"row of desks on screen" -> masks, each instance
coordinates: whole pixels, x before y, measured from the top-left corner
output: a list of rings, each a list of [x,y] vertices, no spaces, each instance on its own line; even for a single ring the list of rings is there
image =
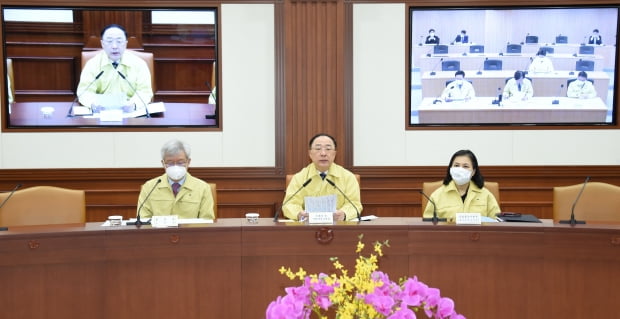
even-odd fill
[[[484,60],[502,60],[502,70],[527,70],[535,54],[504,54],[494,53],[472,54],[463,55],[463,54],[452,53],[450,54],[431,55],[429,56],[425,55],[419,56],[417,64],[414,60],[414,67],[419,67],[421,72],[442,70],[442,61],[460,61],[460,70],[482,70],[484,65]],[[602,56],[596,55],[588,55],[576,56],[572,54],[552,54],[547,56],[551,59],[555,70],[575,70],[577,61],[582,60],[594,61],[594,71],[601,71],[605,69],[604,61]]]
[[[540,123],[601,123],[605,121],[607,112],[607,107],[600,98],[587,99],[540,97],[536,97],[523,101],[504,100],[500,105],[493,103],[495,97],[478,97],[467,101],[441,102],[435,103],[435,98],[424,98],[422,102],[418,107],[419,124],[517,124]],[[557,104],[552,103],[557,100]]]
[[[541,47],[553,48],[553,54],[568,54],[570,55],[579,54],[579,48],[583,45],[576,43],[563,44],[541,43],[535,44],[525,44],[521,46],[522,50],[522,54],[529,56],[534,56]],[[605,68],[612,68],[615,64],[615,59],[616,47],[613,45],[588,45],[594,47],[594,55],[602,57],[602,66]],[[453,53],[461,56],[463,53],[470,54],[470,45],[479,45],[475,43],[470,44],[462,44],[448,45],[448,53]],[[425,56],[428,54],[432,54],[434,45],[423,45],[421,46],[414,46],[412,52],[414,60],[421,56]],[[506,45],[502,44],[501,48],[485,46],[485,52],[500,52],[502,49],[505,50]],[[414,61],[415,65],[419,65],[418,61]]]
[[[560,95],[566,96],[567,84],[567,80],[576,78],[578,72],[570,71],[555,71],[548,73],[528,73],[527,77],[531,79],[534,91],[534,96],[541,96],[552,97]],[[499,71],[489,71],[483,70],[479,72],[475,70],[464,69],[466,79],[471,81],[474,87],[477,96],[497,96],[499,87],[502,91],[505,85],[506,79],[514,76],[514,71],[505,70]],[[438,71],[433,74],[427,71],[422,74],[422,97],[436,97],[440,96],[446,86],[446,82],[454,80],[455,71]],[[605,102],[608,94],[610,79],[607,73],[600,71],[587,72],[588,78],[592,80],[598,96]]]
[[[85,116],[68,116],[69,112],[72,107],[72,102],[16,102],[11,105],[11,111],[9,119],[10,126],[17,127],[30,127],[43,126],[47,127],[62,126],[79,126],[83,127],[102,126],[211,126],[216,125],[215,112],[215,104],[197,103],[176,103],[165,102],[166,111],[162,113],[154,115],[151,117],[126,118],[121,121],[106,122],[102,121],[98,118]],[[44,107],[53,109],[52,113],[48,115],[44,115],[42,111]]]

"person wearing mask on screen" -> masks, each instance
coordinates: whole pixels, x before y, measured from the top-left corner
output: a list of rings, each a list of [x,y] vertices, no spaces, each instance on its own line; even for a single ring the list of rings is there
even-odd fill
[[[601,45],[602,45],[602,37],[599,33],[599,29],[595,29],[592,31],[592,35],[588,38],[588,44]]]
[[[161,149],[161,164],[165,173],[148,181],[142,185],[137,206],[141,219],[147,219],[153,216],[172,215],[177,215],[182,219],[196,218],[215,219],[213,206],[214,202],[211,190],[208,183],[189,174],[188,170],[191,160],[191,150],[189,145],[181,141],[174,139],[165,143]]]
[[[587,74],[585,71],[581,71],[578,75],[577,79],[569,84],[567,91],[567,96],[571,98],[575,98],[586,99],[594,98],[598,95],[594,86],[591,82],[587,80]]]
[[[457,101],[467,101],[475,97],[475,91],[473,85],[468,81],[464,79],[465,75],[465,71],[460,70],[455,73],[455,80],[449,83],[443,91],[440,98],[444,101],[448,102]]]
[[[553,63],[550,58],[546,56],[547,51],[543,49],[539,49],[535,57],[530,64],[528,71],[531,73],[549,73],[554,71]]]
[[[506,84],[503,93],[503,100],[522,101],[529,99],[533,96],[533,89],[531,81],[525,77],[525,73],[522,71],[516,71],[513,78],[510,79]]]
[[[466,33],[466,30],[461,30],[461,34],[457,35],[454,41],[455,44],[465,44],[469,43],[469,37]]]
[[[435,209],[438,218],[445,218],[449,221],[453,221],[457,213],[462,212],[475,213],[479,213],[483,216],[495,218],[496,214],[500,212],[500,207],[492,193],[484,186],[484,179],[480,171],[477,159],[473,152],[469,150],[460,150],[453,154],[446,171],[446,175],[441,186],[430,195],[430,198],[436,207],[429,201],[424,210],[423,217],[428,218],[432,217]]]
[[[312,162],[293,176],[287,188],[283,202],[282,211],[285,217],[289,219],[302,221],[308,218],[304,205],[304,197],[335,195],[337,196],[336,210],[333,215],[334,221],[356,220],[363,209],[360,198],[360,187],[356,177],[353,173],[334,162],[337,146],[335,139],[329,135],[322,132],[310,138],[308,154]],[[337,186],[347,196],[349,200],[345,198],[335,186]],[[327,181],[333,181],[335,187]],[[309,179],[310,183],[306,184]]]
[[[432,44],[436,45],[440,43],[440,39],[439,37],[435,35],[435,30],[433,29],[429,29],[428,34],[427,38],[426,36],[425,44]]]
[[[77,90],[77,95],[81,104],[90,108],[94,112],[107,108],[116,108],[120,107],[127,112],[133,111],[138,108],[144,108],[153,98],[151,76],[148,66],[145,61],[127,50],[127,33],[121,25],[111,24],[104,27],[101,33],[101,45],[103,50],[87,62],[82,70]],[[119,72],[127,78],[123,79]]]

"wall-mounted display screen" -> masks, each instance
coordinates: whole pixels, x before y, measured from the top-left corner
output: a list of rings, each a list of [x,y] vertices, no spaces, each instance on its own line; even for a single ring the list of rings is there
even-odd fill
[[[113,128],[123,130],[176,127],[199,128],[219,128],[220,112],[217,94],[217,8],[75,8],[2,6],[3,55],[5,67],[4,96],[2,107],[3,130],[33,130],[37,129],[62,130]]]
[[[579,7],[442,8],[410,8],[410,86],[409,123],[411,127],[437,126],[518,126],[525,125],[552,126],[617,125],[618,112],[614,93],[617,57],[618,7]]]

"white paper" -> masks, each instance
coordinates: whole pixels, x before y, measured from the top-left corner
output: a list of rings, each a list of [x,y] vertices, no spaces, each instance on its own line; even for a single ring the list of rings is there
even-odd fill
[[[310,213],[311,212],[335,212],[336,210],[337,197],[334,193],[333,195],[319,196],[313,197],[309,196],[304,198],[305,211]]]

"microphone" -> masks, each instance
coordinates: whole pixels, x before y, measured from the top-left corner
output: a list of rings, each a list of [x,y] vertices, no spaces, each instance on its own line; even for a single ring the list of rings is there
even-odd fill
[[[301,187],[294,192],[289,198],[284,201],[281,207],[281,210],[283,206],[284,206],[293,198],[304,188],[313,180],[310,177],[308,180],[303,183]],[[279,216],[279,212],[281,211],[276,211],[276,213],[273,220],[275,222],[277,222]]]
[[[439,222],[444,222],[448,220],[445,218],[438,218],[436,210],[436,205],[434,201],[421,190],[419,192],[431,203],[433,204],[433,217],[429,218],[423,218],[422,220],[425,222],[431,221],[433,224],[434,225],[435,225]]]
[[[154,190],[161,181],[161,178],[156,181],[156,182],[143,201],[138,209],[137,213],[136,220],[135,222],[128,222],[127,225],[136,225],[134,226],[139,227],[142,225],[149,225],[151,224],[150,220],[143,223],[140,219],[140,212],[143,206],[150,196]]]
[[[73,107],[75,104],[84,93],[87,92],[90,87],[101,77],[104,72],[102,69],[99,74],[97,74],[95,78],[90,82],[81,94],[77,95],[75,99],[73,100],[71,105],[67,114],[67,117],[72,117],[73,115],[72,116]]]
[[[430,75],[435,76],[433,75],[437,75],[436,74],[435,70],[439,64],[443,61],[443,58],[440,58],[440,59],[434,66],[431,72],[430,71]]]
[[[0,207],[1,209],[12,196],[22,185],[23,184],[17,184],[10,192],[10,193],[4,200],[0,205]],[[0,227],[0,231],[4,231],[8,230],[8,227]]]
[[[562,90],[564,85],[562,84],[561,83],[558,95],[558,99],[554,99],[552,102],[552,104],[559,104],[559,98],[562,94]]]
[[[587,176],[580,191],[579,192],[572,206],[571,211],[571,215],[569,220],[560,220],[559,223],[562,224],[571,224],[569,225],[574,226],[577,224],[585,224],[586,222],[582,220],[576,220],[575,217],[574,213],[575,207],[586,186],[586,185],[590,179],[590,176]]]
[[[358,209],[349,198],[334,182],[327,178],[324,179],[331,185],[337,189],[351,205],[355,208],[357,215],[358,222],[361,222],[361,218],[360,213]]]
[[[492,104],[498,104],[496,105],[501,106],[501,104],[503,96],[502,92],[501,87],[498,87],[497,92],[497,99],[492,101]]]
[[[141,97],[136,89],[132,84],[121,71],[117,70],[118,74],[127,82],[134,93],[143,104],[145,108],[146,112],[146,117],[149,118],[151,117],[147,105]]]
[[[488,57],[484,59],[479,68],[477,73],[475,74],[480,75],[482,74],[481,68],[482,69],[484,66],[485,61],[489,60],[488,59]]]
[[[422,35],[420,35],[420,40],[418,45],[421,46],[422,46],[424,41],[423,40],[424,36]]]

